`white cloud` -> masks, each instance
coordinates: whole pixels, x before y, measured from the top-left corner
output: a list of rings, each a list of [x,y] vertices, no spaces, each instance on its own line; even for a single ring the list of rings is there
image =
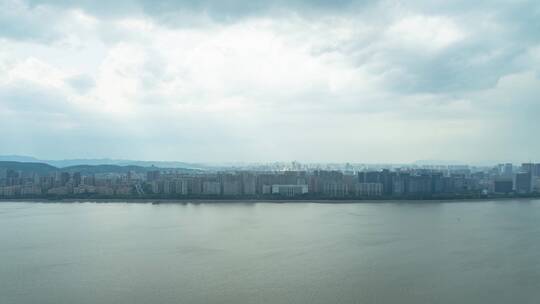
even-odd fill
[[[29,57],[8,67],[3,82],[7,84],[23,81],[34,83],[40,86],[44,86],[52,88],[60,89],[64,86],[63,79],[67,76],[64,72],[33,57]]]
[[[389,27],[387,32],[388,40],[392,43],[396,43],[406,48],[411,48],[419,52],[428,51],[437,51],[445,48],[464,39],[466,35],[453,20],[447,17],[415,15],[407,17],[397,21]]]
[[[297,10],[275,13],[248,14],[228,22],[217,21],[204,13],[193,11],[188,23],[163,22],[162,16],[140,13],[100,15],[84,7],[30,6],[15,0],[18,9],[8,18],[0,14],[0,22],[20,15],[29,24],[25,38],[1,33],[0,66],[0,127],[8,132],[7,147],[19,146],[15,152],[0,148],[0,153],[20,153],[51,157],[92,157],[157,158],[204,161],[236,160],[403,161],[433,158],[471,160],[504,158],[499,146],[521,144],[521,139],[506,135],[506,129],[515,123],[521,132],[533,134],[535,106],[540,66],[538,42],[523,42],[490,13],[432,13],[412,7],[408,9],[384,3],[355,11],[310,14],[304,15]],[[523,156],[504,149],[509,158]],[[56,17],[47,31],[48,16]],[[471,26],[471,20],[477,17],[480,26]],[[478,144],[487,137],[492,139],[485,146]],[[538,151],[540,146],[531,143],[529,150]],[[503,142],[498,142],[494,134],[503,134]],[[40,138],[31,143],[20,138]],[[58,150],[58,142],[70,149]]]

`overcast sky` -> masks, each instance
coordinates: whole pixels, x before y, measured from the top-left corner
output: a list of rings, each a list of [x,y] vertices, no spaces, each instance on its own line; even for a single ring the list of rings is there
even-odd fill
[[[97,1],[50,0],[46,1],[0,0],[0,154],[24,154],[46,159],[111,157],[128,159],[198,161],[234,161],[409,162],[422,159],[456,160],[467,162],[540,160],[540,0],[445,1],[423,0],[402,1],[292,0],[265,1],[249,0],[155,1],[145,0]]]

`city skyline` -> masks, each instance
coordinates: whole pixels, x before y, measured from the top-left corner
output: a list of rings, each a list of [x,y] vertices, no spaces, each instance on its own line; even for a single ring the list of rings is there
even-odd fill
[[[271,164],[258,166],[189,168],[144,166],[138,165],[77,165],[58,167],[43,163],[7,162],[0,161],[0,199],[21,198],[50,199],[66,198],[71,199],[101,199],[120,198],[129,200],[136,199],[260,199],[278,200],[289,198],[308,200],[326,199],[331,200],[391,199],[395,200],[454,199],[484,199],[516,197],[537,197],[540,193],[540,163],[524,163],[518,166],[508,163],[490,167],[456,166],[375,166],[353,165],[315,166],[294,162],[290,164]]]
[[[8,0],[0,2],[0,127],[3,135],[0,154],[33,155],[42,159],[100,158],[157,159],[193,162],[253,162],[302,160],[310,162],[370,162],[408,163],[424,159],[453,160],[466,163],[539,160],[540,142],[534,140],[539,130],[540,97],[540,8],[537,1],[474,3],[463,1],[346,1],[158,1],[129,0],[104,5],[88,1]]]

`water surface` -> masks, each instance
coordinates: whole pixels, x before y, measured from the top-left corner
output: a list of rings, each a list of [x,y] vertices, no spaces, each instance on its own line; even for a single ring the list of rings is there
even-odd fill
[[[0,202],[0,303],[305,303],[540,303],[540,200],[463,202],[328,204],[295,203],[173,204],[95,203],[18,203]]]

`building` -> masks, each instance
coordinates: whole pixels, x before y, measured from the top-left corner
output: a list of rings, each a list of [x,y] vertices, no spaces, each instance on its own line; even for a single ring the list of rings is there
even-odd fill
[[[189,193],[189,183],[187,179],[180,179],[175,181],[176,185],[175,187],[176,191],[176,194],[184,195],[188,195]]]
[[[224,180],[223,183],[223,195],[230,196],[237,196],[241,194],[241,185],[240,181],[236,180]]]
[[[262,188],[261,193],[264,195],[272,194],[272,185],[262,185]]]
[[[503,164],[502,175],[507,176],[512,176],[513,174],[513,164],[509,163]]]
[[[523,163],[521,167],[522,171],[525,172],[530,172],[532,176],[533,177],[540,177],[540,163]]]
[[[355,193],[357,196],[366,197],[381,196],[383,193],[383,184],[381,183],[359,183],[355,185]]]
[[[163,182],[163,193],[169,195],[176,193],[176,181],[172,180],[166,180],[164,181]]]
[[[235,173],[219,173],[217,179],[221,184],[221,194],[227,196],[238,196],[242,194],[242,183],[241,176]]]
[[[503,194],[507,194],[513,192],[513,181],[510,179],[506,179],[502,178],[504,179],[497,179],[494,181],[494,185],[493,189],[494,193]]]
[[[20,191],[22,196],[33,196],[42,194],[41,188],[38,185],[34,184],[30,184],[22,187]]]
[[[323,194],[327,195],[336,196],[335,189],[341,186],[332,186],[339,184],[344,184],[344,176],[342,172],[336,171],[329,171],[316,170],[312,174],[308,179],[309,185],[309,191],[313,193],[319,194]],[[343,196],[342,194],[338,196]]]
[[[160,181],[156,180],[149,183],[150,187],[150,189],[151,193],[156,194],[164,193],[163,192],[164,185],[163,181]]]
[[[128,185],[123,185],[116,187],[114,190],[114,194],[116,195],[127,196],[133,194],[133,187]]]
[[[399,196],[404,195],[408,193],[410,177],[410,173],[397,173],[392,182],[393,183],[392,188],[392,194],[395,195]]]
[[[540,177],[535,177],[533,178],[532,187],[532,191],[538,193],[540,193]]]
[[[526,194],[531,192],[532,184],[532,176],[531,172],[521,172],[516,174],[516,180],[515,184],[516,188],[516,192],[520,194]]]
[[[256,194],[256,176],[253,174],[247,172],[243,172],[241,180],[242,180],[242,193],[245,195],[251,196]]]
[[[62,186],[63,187],[58,187],[52,188],[48,190],[48,194],[53,195],[66,195],[71,193],[70,189],[68,187]]]
[[[323,185],[323,194],[327,196],[334,197],[343,197],[347,196],[349,192],[348,189],[347,184],[342,182],[325,182]]]
[[[95,186],[96,193],[99,195],[104,195],[109,196],[114,195],[114,190],[112,187],[108,186],[97,186],[96,188]]]
[[[73,193],[76,194],[93,194],[97,193],[97,192],[94,186],[90,185],[81,185],[73,188]]]
[[[275,184],[271,186],[271,193],[273,194],[285,196],[290,197],[304,194],[308,193],[308,186],[307,184],[301,185],[281,185]]]
[[[188,194],[195,195],[201,195],[202,193],[202,179],[198,177],[192,177],[187,180],[188,186]]]
[[[524,163],[518,168],[513,168],[511,164],[503,164],[493,167],[478,167],[464,168],[445,166],[391,168],[378,166],[372,170],[367,166],[347,165],[346,172],[334,165],[327,165],[325,170],[321,170],[319,164],[311,171],[282,171],[292,169],[275,166],[260,167],[260,171],[186,172],[182,170],[174,170],[160,171],[154,167],[149,171],[131,172],[104,172],[92,174],[90,170],[82,174],[78,172],[67,173],[56,170],[44,173],[12,170],[11,168],[0,168],[0,196],[12,197],[23,196],[34,196],[50,194],[63,195],[94,195],[143,196],[147,194],[157,194],[170,197],[181,196],[201,197],[202,195],[232,197],[254,197],[258,195],[270,195],[293,196],[309,193],[309,197],[332,198],[389,196],[417,198],[425,198],[440,194],[445,196],[462,195],[476,196],[482,193],[507,193],[526,194],[540,191],[540,163]],[[519,172],[509,175],[503,175],[511,172]]]
[[[528,172],[533,173],[535,170],[535,164],[533,163],[522,163],[521,168],[522,172]]]
[[[17,196],[20,195],[21,191],[21,187],[20,185],[16,185],[14,186],[10,186],[0,187],[0,193],[2,196],[11,197]]]
[[[70,178],[70,174],[67,172],[61,172],[60,175],[60,186],[64,186],[69,182]]]
[[[96,180],[95,175],[90,175],[88,176],[84,176],[82,182],[84,185],[91,186],[95,186],[95,182]]]
[[[80,172],[75,172],[73,175],[72,180],[73,178],[73,185],[76,187],[80,185],[82,183],[82,179],[81,174]]]
[[[422,175],[418,175],[410,176],[409,181],[408,189],[407,193],[412,194],[431,194],[432,192],[432,185],[431,176],[429,175],[424,174]]]
[[[221,195],[221,185],[219,182],[215,181],[204,181],[202,184],[202,194],[205,195]]]
[[[147,172],[147,181],[155,181],[160,179],[160,171],[156,170],[151,171]]]
[[[383,189],[381,194],[388,195],[392,195],[394,192],[394,179],[397,179],[397,174],[386,169],[379,171],[358,172],[358,183],[377,183],[382,184]],[[404,185],[398,183],[397,187],[402,187]],[[400,188],[397,192],[402,192]]]

